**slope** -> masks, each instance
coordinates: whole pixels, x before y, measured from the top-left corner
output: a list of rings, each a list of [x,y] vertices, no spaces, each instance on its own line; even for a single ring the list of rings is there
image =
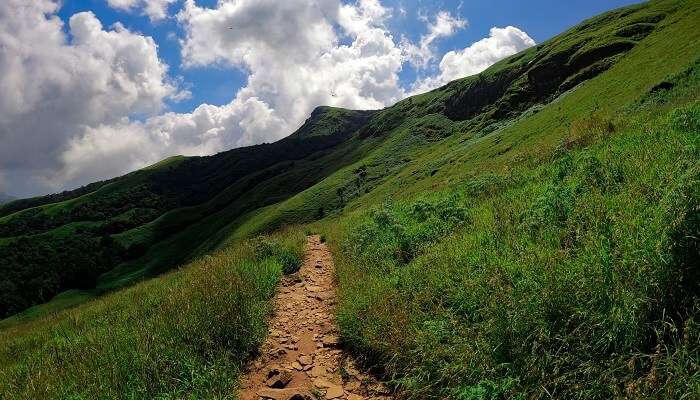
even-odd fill
[[[0,205],[4,204],[9,202],[15,200],[15,198],[11,196],[6,194],[7,193],[0,192]]]
[[[239,246],[247,238],[288,225],[305,224],[328,237],[337,265],[339,305],[336,314],[343,344],[406,397],[479,399],[510,398],[694,398],[700,395],[698,251],[698,171],[700,123],[700,5],[693,1],[666,0],[620,9],[588,20],[555,38],[498,63],[486,71],[363,117],[345,139],[275,172],[239,196],[251,176],[230,185],[206,201],[164,213],[157,225],[165,228],[172,217],[174,229],[161,234],[148,223],[110,236],[116,243],[145,243],[133,265],[123,264],[102,283],[125,281],[175,265],[169,262],[224,245]],[[25,329],[41,332],[40,349],[67,348],[48,319],[41,319]],[[71,321],[85,311],[111,316],[96,301],[59,315],[62,329],[72,335]],[[191,371],[183,379],[173,379],[147,393],[189,393]],[[136,286],[144,308],[158,314],[145,286],[172,282],[168,276]],[[32,377],[43,370],[27,368],[36,351],[16,363],[9,376]],[[6,343],[32,343],[34,335],[16,327]],[[294,184],[309,171],[316,171],[309,185],[297,185],[280,195],[278,187]],[[206,257],[185,269],[201,273],[210,259]],[[212,316],[205,308],[186,308],[182,314]],[[214,298],[217,293],[199,285],[197,298]],[[213,327],[236,326],[237,315],[217,322]],[[348,112],[335,110],[327,121],[343,121]],[[192,182],[205,182],[204,168],[194,171]],[[245,338],[245,331],[233,329],[226,338]],[[309,127],[302,136],[317,137],[320,132]],[[130,330],[127,323],[117,322],[125,338]],[[201,371],[220,371],[215,364],[204,364]],[[108,383],[118,387],[136,374]],[[208,348],[195,337],[188,346]],[[228,265],[228,259],[214,256],[217,265]],[[114,295],[122,299],[134,292],[117,291]],[[309,124],[322,124],[323,118],[311,117]],[[83,379],[62,371],[77,384]],[[217,157],[198,160],[208,166]],[[147,355],[170,354],[167,348]]]
[[[342,166],[358,158],[364,150],[379,141],[359,142],[350,136],[372,112],[346,111],[341,122],[333,120],[336,130],[326,135],[293,135],[276,143],[236,149],[209,157],[173,157],[152,166],[119,178],[56,195],[13,202],[0,207],[0,255],[3,279],[0,283],[0,315],[6,316],[49,299],[62,290],[98,288],[97,293],[173,267],[216,246],[213,237],[221,223],[227,223],[246,211],[282,200],[312,185]],[[315,123],[329,124],[325,114],[335,115],[332,109],[317,111]],[[304,125],[300,131],[310,129],[312,122]]]
[[[111,289],[161,272],[218,247],[222,242],[276,229],[282,225],[308,222],[381,202],[390,197],[451,186],[482,171],[493,170],[554,145],[567,131],[566,125],[594,111],[614,112],[693,59],[696,54],[691,32],[678,31],[679,21],[695,21],[693,2],[666,1],[617,10],[592,19],[547,42],[502,61],[478,75],[455,81],[437,90],[407,99],[379,112],[350,111],[326,107],[317,109],[298,131],[280,142],[233,150],[210,157],[175,157],[138,172],[62,194],[18,201],[0,207],[0,250],[4,279],[0,311],[6,316],[48,299],[65,289]]]

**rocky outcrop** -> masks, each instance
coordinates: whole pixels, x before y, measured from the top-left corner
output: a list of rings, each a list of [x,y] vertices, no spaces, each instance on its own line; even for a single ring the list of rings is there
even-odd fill
[[[634,48],[636,44],[654,31],[658,23],[664,19],[664,14],[638,16],[630,9],[606,14],[533,49],[517,55],[478,75],[450,83],[442,89],[450,94],[445,98],[443,114],[454,121],[468,120],[485,113],[495,120],[518,115],[536,104],[546,104],[561,94],[597,76],[610,68],[622,57]],[[619,28],[610,30],[608,26],[609,19],[620,19]]]

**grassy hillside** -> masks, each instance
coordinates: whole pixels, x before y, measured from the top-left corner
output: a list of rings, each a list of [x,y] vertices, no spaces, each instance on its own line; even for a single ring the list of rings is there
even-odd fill
[[[480,76],[468,78],[379,112],[361,132],[367,137],[387,137],[386,141],[358,163],[349,166],[302,193],[254,215],[234,235],[242,236],[272,224],[289,223],[300,214],[322,207],[339,216],[315,224],[334,244],[341,288],[341,303],[338,317],[346,345],[380,371],[406,395],[418,398],[692,398],[700,396],[700,338],[698,334],[698,209],[700,56],[699,9],[694,2],[666,2],[615,11],[591,20],[536,48],[501,62]],[[454,98],[481,99],[452,93],[471,88],[491,76],[493,83],[519,59],[532,66],[549,55],[576,52],[560,50],[586,36],[588,31],[619,33],[637,29],[643,25],[644,38],[591,79],[570,88],[562,76],[555,78],[560,86],[533,104],[534,89],[509,104],[516,113],[501,113],[502,99],[480,106],[473,118],[444,114]],[[606,42],[601,32],[594,43]]]
[[[5,278],[0,283],[0,316],[7,316],[47,300],[65,289],[77,289],[97,293],[133,282],[147,276],[153,276],[218,247],[217,232],[237,217],[256,208],[281,201],[311,186],[344,165],[357,159],[373,141],[360,142],[352,139],[351,134],[372,112],[342,112],[329,108],[322,108],[295,134],[276,143],[236,149],[209,157],[173,157],[150,167],[107,182],[98,183],[70,192],[40,198],[16,201],[0,207],[0,273]],[[315,124],[325,127],[332,123],[335,130],[326,135],[312,134]]]
[[[11,278],[1,282],[0,297],[6,316],[66,289],[80,288],[26,313],[35,317],[155,274],[222,247],[234,250],[256,235],[305,224],[324,233],[331,243],[338,266],[340,293],[338,316],[344,344],[407,397],[478,399],[515,398],[700,398],[699,214],[700,92],[700,4],[694,1],[666,0],[620,9],[595,17],[546,42],[500,62],[483,72],[376,112],[319,108],[294,135],[277,143],[234,150],[211,157],[175,158],[115,180],[51,197],[13,202],[0,208],[0,272]],[[4,357],[19,360],[0,370],[14,383],[53,368],[36,361],[42,353],[28,345],[37,331],[44,335],[42,350],[60,346],[47,338],[55,322],[93,309],[97,330],[113,317],[101,302],[156,285],[175,285],[179,271],[52,316],[21,323],[21,315],[8,324],[0,343],[20,343]],[[203,389],[183,389],[165,374],[165,385],[156,389],[120,374],[107,384],[118,398],[128,382],[148,394],[214,396]],[[255,344],[241,346],[221,368],[232,368]],[[264,301],[267,289],[249,289],[247,281],[239,289]],[[193,364],[193,371],[219,373],[207,360]],[[88,377],[64,371],[61,380],[91,383]],[[61,397],[77,390],[72,388],[42,392],[49,397]],[[77,261],[60,249],[84,246]],[[117,319],[125,336],[134,329]],[[225,299],[211,307],[229,310]],[[138,303],[135,307],[154,310],[152,303]],[[199,346],[198,338],[182,346]],[[141,357],[128,352],[122,360]]]
[[[450,83],[443,88],[408,99],[379,112],[346,110],[320,106],[297,132],[276,143],[237,149],[209,157],[174,157],[140,171],[105,182],[99,182],[71,192],[14,202],[0,207],[0,272],[9,278],[1,283],[0,316],[7,316],[47,300],[63,290],[78,289],[97,294],[157,274],[216,248],[236,230],[269,231],[284,224],[308,222],[339,213],[357,197],[385,198],[394,185],[385,185],[385,180],[401,177],[404,170],[423,166],[413,159],[421,154],[438,154],[458,138],[460,148],[527,118],[555,99],[566,98],[581,85],[618,64],[652,35],[670,25],[668,18],[680,4],[665,2],[651,6],[634,6],[597,17],[547,42],[498,63],[481,74]],[[584,103],[566,110],[564,119],[590,107]],[[242,217],[249,213],[262,215],[263,221]],[[408,180],[408,187],[424,190],[429,189]],[[437,165],[429,171],[432,178],[441,168]],[[611,96],[611,101],[624,101],[625,96]]]
[[[273,236],[256,238],[228,248],[194,262],[187,267],[101,298],[72,310],[0,331],[0,396],[4,399],[187,398],[207,398],[234,399],[237,374],[248,354],[256,349],[267,333],[265,317],[270,310],[269,300],[283,271],[292,272],[301,265],[303,231],[289,230]]]
[[[693,398],[700,395],[700,278],[698,267],[700,219],[700,101],[655,117],[626,115],[611,119],[596,115],[577,121],[559,148],[497,173],[479,175],[460,185],[410,201],[397,201],[354,216],[326,230],[335,240],[343,293],[338,318],[348,345],[367,358],[367,362],[381,366],[396,385],[416,397],[493,398],[542,396],[545,391],[556,398],[597,398],[628,397]],[[700,64],[693,74],[700,84]]]

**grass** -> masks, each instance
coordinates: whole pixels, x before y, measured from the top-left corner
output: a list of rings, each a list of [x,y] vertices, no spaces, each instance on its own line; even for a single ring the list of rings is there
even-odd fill
[[[284,146],[247,148],[209,158],[178,159],[128,179],[183,178],[195,196],[210,181],[219,186],[206,201],[170,209],[143,224],[111,235],[123,248],[142,244],[146,251],[101,277],[102,289],[114,289],[157,274],[185,260],[228,246],[184,269],[55,314],[50,306],[0,332],[0,389],[19,397],[98,397],[223,398],[232,395],[238,366],[260,341],[266,306],[277,276],[298,266],[302,229],[319,233],[331,246],[337,265],[339,284],[338,320],[344,345],[409,398],[499,399],[504,398],[695,398],[700,396],[700,302],[698,298],[698,176],[700,108],[700,8],[695,2],[666,0],[620,9],[587,21],[555,38],[502,61],[477,76],[465,78],[371,114],[331,108],[322,108]],[[315,147],[297,158],[272,164],[259,160],[302,142]],[[91,202],[104,193],[119,193],[121,182],[113,182],[67,202]],[[84,226],[79,223],[53,228],[52,236],[66,235]],[[129,222],[132,215],[114,211],[113,223]],[[226,180],[239,172],[241,159],[253,173]],[[248,241],[255,236],[281,230],[269,239]],[[32,210],[7,215],[6,222]]]
[[[501,61],[479,75],[457,80],[440,89],[404,100],[383,110],[371,112],[319,107],[298,131],[279,142],[237,149],[209,157],[172,157],[140,171],[58,195],[19,201],[0,207],[0,265],[11,284],[0,297],[0,315],[7,316],[70,288],[113,290],[156,275],[218,248],[230,238],[271,231],[290,224],[307,223],[380,202],[404,190],[414,194],[449,186],[482,169],[507,168],[508,161],[557,144],[569,122],[590,114],[596,107],[612,113],[660,81],[664,76],[686,66],[690,55],[696,54],[697,36],[692,28],[697,18],[697,9],[692,2],[668,0],[616,10],[591,19],[549,41]],[[63,234],[80,225],[81,243],[110,243],[85,249],[81,260],[45,259],[43,251],[17,250],[16,239],[24,236],[27,250],[47,245],[58,253],[68,245]],[[25,287],[25,275],[39,276],[44,284]],[[124,219],[127,210],[141,209],[139,214]],[[67,272],[62,266],[71,263],[77,266]],[[26,262],[19,262],[18,252],[25,253]]]
[[[283,271],[290,272],[300,264],[304,235],[297,230],[289,230],[270,237],[252,239],[198,260],[177,271],[114,293],[69,310],[23,324],[15,325],[0,332],[0,397],[6,399],[55,398],[69,399],[122,398],[235,398],[238,371],[249,355],[257,349],[267,332],[266,321],[276,284]]]
[[[86,302],[95,298],[95,295],[91,292],[73,289],[61,293],[46,303],[36,305],[29,308],[20,313],[0,321],[0,329],[15,326],[29,320],[29,321],[42,316],[54,314],[62,310],[71,308],[78,305]]]
[[[651,120],[644,116],[623,118],[614,123],[595,114],[574,123],[560,150],[539,157],[539,168],[519,167],[501,175],[483,175],[450,190],[424,196],[421,200],[393,202],[369,212],[361,212],[327,230],[334,235],[341,291],[338,319],[345,343],[372,366],[379,367],[406,396],[418,398],[614,398],[697,398],[700,394],[700,310],[697,269],[700,193],[700,102],[694,102]]]

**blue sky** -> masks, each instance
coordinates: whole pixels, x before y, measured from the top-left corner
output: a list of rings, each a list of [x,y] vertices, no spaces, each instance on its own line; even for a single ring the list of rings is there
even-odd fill
[[[502,0],[218,0],[0,0],[0,89],[4,94],[0,112],[0,192],[24,197],[70,189],[133,171],[173,155],[208,155],[238,147],[279,140],[297,129],[316,106],[327,105],[357,109],[379,109],[411,95],[436,88],[452,80],[480,72],[497,61],[546,40],[590,16],[634,2],[625,0],[530,1]]]
[[[386,0],[381,3],[395,10],[406,9],[405,16],[395,11],[387,26],[394,35],[405,35],[416,42],[426,31],[426,24],[418,16],[431,16],[439,10],[446,10],[468,21],[468,26],[452,36],[439,40],[435,45],[438,54],[462,48],[488,35],[490,27],[513,25],[523,30],[538,43],[546,40],[587,18],[608,10],[639,2],[627,0],[575,0],[571,1],[537,0],[528,1],[516,0],[444,0],[440,1],[418,0]],[[181,67],[180,46],[178,40],[184,33],[182,28],[173,17],[152,23],[148,17],[137,12],[127,12],[110,8],[105,0],[66,0],[58,15],[66,22],[73,14],[83,11],[92,11],[106,27],[119,21],[129,29],[154,38],[158,45],[159,56],[169,65],[171,75],[181,77],[185,86],[192,94],[192,98],[177,102],[168,101],[168,109],[177,112],[189,112],[202,103],[222,105],[232,101],[238,89],[245,85],[247,74],[239,68],[215,66],[211,67],[185,68]],[[418,72],[409,64],[405,64],[400,74],[402,85],[408,86],[417,79]],[[204,7],[216,7],[217,0],[196,0],[197,5]],[[176,14],[183,2],[179,0],[169,7],[170,15]],[[434,65],[422,74],[434,72]]]

